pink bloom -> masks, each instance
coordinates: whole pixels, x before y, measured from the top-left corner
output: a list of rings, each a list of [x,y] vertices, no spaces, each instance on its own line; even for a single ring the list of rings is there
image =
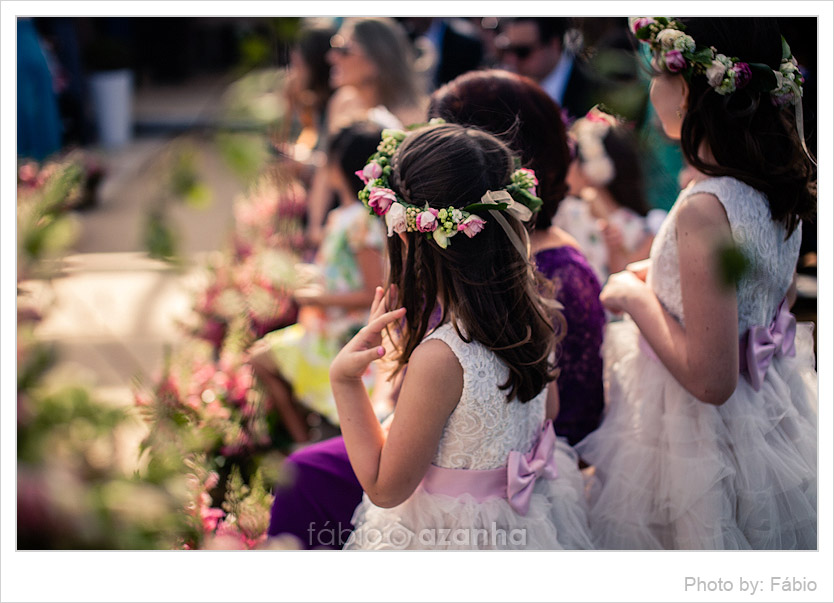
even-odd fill
[[[208,507],[204,507],[200,509],[201,520],[203,528],[206,533],[214,532],[217,527],[219,520],[223,518],[226,514],[220,509]]]
[[[392,205],[396,200],[396,194],[391,190],[386,188],[378,187],[371,189],[370,193],[369,204],[376,214],[380,216],[385,215]]]
[[[420,232],[433,232],[437,227],[437,221],[438,209],[430,208],[417,215],[417,227]]]
[[[362,171],[361,170],[354,173],[367,185],[370,182],[379,178],[382,174],[382,167],[378,163],[373,162],[366,164]]]
[[[671,50],[665,54],[665,58],[666,66],[670,72],[676,73],[685,69],[687,64],[685,59],[680,51],[676,50]]]
[[[485,225],[485,221],[479,217],[471,214],[465,221],[458,226],[458,230],[463,232],[470,238],[481,231]]]
[[[654,22],[654,19],[649,18],[645,17],[637,18],[632,22],[632,29],[634,33],[635,33],[640,29]]]
[[[745,87],[749,83],[752,78],[752,72],[748,64],[743,62],[738,62],[733,68],[734,73],[735,71],[736,77],[735,83],[737,89]]]

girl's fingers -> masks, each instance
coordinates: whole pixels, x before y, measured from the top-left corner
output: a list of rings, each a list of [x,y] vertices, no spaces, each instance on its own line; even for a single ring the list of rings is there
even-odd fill
[[[371,306],[370,313],[371,318],[376,314],[379,307],[384,296],[384,290],[380,287],[376,287],[375,292],[374,298]]]
[[[379,335],[385,327],[385,326],[394,321],[401,319],[405,314],[405,308],[398,308],[398,309],[384,313],[370,321],[366,328],[370,334]]]

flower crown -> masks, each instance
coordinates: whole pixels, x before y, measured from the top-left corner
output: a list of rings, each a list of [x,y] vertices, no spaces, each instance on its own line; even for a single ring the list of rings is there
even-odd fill
[[[391,158],[407,136],[406,131],[385,129],[376,153],[370,157],[363,170],[357,171],[356,175],[364,181],[365,187],[359,194],[359,198],[372,213],[385,218],[389,237],[401,232],[421,232],[432,238],[443,249],[447,248],[451,238],[460,232],[471,238],[484,228],[486,221],[472,212],[479,210],[503,210],[515,216],[522,221],[528,220],[542,205],[541,199],[536,196],[537,178],[532,170],[523,168],[513,171],[510,184],[500,191],[488,191],[482,196],[481,201],[461,208],[450,206],[440,209],[431,208],[426,202],[421,206],[405,201],[390,188],[389,179],[392,172]],[[432,125],[445,122],[435,119],[428,123]]]
[[[698,47],[692,37],[684,33],[686,28],[680,21],[663,17],[636,17],[630,19],[631,28],[637,39],[649,45],[654,52],[660,67],[672,73],[681,73],[688,81],[693,74],[704,74],[709,84],[718,94],[727,95],[745,87],[753,91],[768,92],[774,105],[783,106],[788,104],[799,105],[802,94],[803,77],[786,41],[782,37],[782,59],[778,71],[765,64],[744,62],[735,57],[728,57],[720,53],[713,47]]]
[[[585,117],[577,120],[572,126],[570,131],[576,142],[578,154],[582,162],[582,170],[590,181],[597,186],[606,186],[612,181],[616,174],[614,164],[606,152],[603,142],[611,127],[618,125],[618,120],[612,115],[605,112],[597,105],[588,112]]]

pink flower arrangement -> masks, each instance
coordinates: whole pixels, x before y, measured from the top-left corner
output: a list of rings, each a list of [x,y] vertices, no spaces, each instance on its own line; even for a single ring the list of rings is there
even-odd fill
[[[459,225],[458,229],[468,236],[467,237],[471,238],[482,230],[486,222],[476,215],[471,215]]]
[[[676,50],[671,50],[665,53],[665,58],[666,66],[670,72],[677,73],[684,70],[687,66],[687,62],[680,51]]]
[[[416,223],[417,227],[420,232],[433,232],[437,227],[437,220],[438,210],[429,207],[428,209],[418,214]]]
[[[635,33],[640,29],[655,22],[654,19],[649,18],[645,17],[640,17],[642,18],[637,18],[633,20],[632,25],[632,31]]]
[[[382,174],[382,167],[378,163],[372,162],[366,165],[363,169],[356,172],[355,173],[363,182],[366,186],[370,182],[379,178]]]
[[[744,62],[739,62],[734,65],[732,69],[735,73],[735,83],[737,90],[748,85],[752,78],[752,71],[748,64]]]
[[[377,187],[370,190],[369,205],[377,215],[381,216],[385,215],[396,200],[396,194],[391,189],[379,187]]]

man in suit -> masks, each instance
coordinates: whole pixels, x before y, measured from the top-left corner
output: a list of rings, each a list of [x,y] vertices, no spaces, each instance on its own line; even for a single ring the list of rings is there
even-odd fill
[[[568,19],[559,17],[542,18],[538,17],[514,17],[502,22],[502,33],[495,39],[503,67],[537,81],[548,94],[574,118],[583,117],[593,105],[591,77],[568,49],[564,47],[564,39],[568,26]]]

